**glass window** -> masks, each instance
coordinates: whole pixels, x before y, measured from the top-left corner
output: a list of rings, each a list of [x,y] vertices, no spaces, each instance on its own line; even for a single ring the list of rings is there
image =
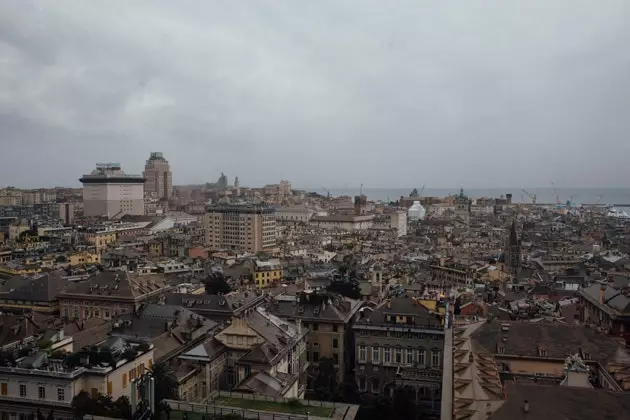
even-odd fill
[[[40,399],[45,399],[46,397],[45,387],[41,386],[39,386],[38,391],[38,395]]]
[[[418,364],[423,365],[425,365],[425,350],[419,350],[418,353]]]
[[[64,401],[65,399],[65,390],[62,388],[58,388],[57,391],[58,400],[60,401]]]
[[[402,363],[402,349],[400,348],[396,348],[395,353],[395,362],[398,363]]]
[[[359,348],[359,360],[360,362],[364,362],[366,361],[366,357],[367,349],[365,345],[360,345]]]
[[[372,362],[376,364],[380,363],[380,347],[376,346],[372,348]]]
[[[19,387],[19,392],[21,397],[26,397],[27,393],[26,385],[24,384],[20,384]]]
[[[431,363],[433,367],[439,367],[440,363],[440,352],[436,350],[435,350],[433,351],[432,352],[431,359]]]
[[[391,348],[384,348],[384,363],[390,363],[391,361]]]
[[[414,361],[414,353],[413,355],[414,351],[412,349],[408,349],[407,352],[407,364],[412,365]]]
[[[337,338],[333,338],[332,343],[333,348],[336,349],[338,348],[338,340]]]

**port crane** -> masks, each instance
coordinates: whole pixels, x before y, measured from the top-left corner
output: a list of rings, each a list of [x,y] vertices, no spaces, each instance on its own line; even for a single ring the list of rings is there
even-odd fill
[[[525,194],[532,200],[532,204],[536,204],[537,197],[536,194],[534,194],[524,189],[520,190]]]
[[[553,189],[556,200],[556,204],[560,205],[561,204],[559,195],[557,189],[555,185],[555,183],[552,179],[551,184],[551,185]]]

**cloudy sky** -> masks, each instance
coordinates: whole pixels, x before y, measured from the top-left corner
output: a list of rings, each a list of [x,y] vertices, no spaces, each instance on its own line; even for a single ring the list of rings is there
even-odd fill
[[[171,163],[175,184],[214,182],[222,171],[250,186],[287,179],[302,187],[328,186],[404,187],[425,184],[431,187],[549,186],[550,180],[561,186],[630,186],[630,47],[630,0],[427,1],[339,0],[70,1],[4,0],[0,2],[0,186],[79,186],[77,178],[99,162],[120,161],[127,172],[139,173],[151,151],[162,151]]]

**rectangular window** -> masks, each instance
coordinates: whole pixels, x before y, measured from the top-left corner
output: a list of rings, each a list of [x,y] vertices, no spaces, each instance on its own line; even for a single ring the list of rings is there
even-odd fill
[[[376,346],[372,348],[372,362],[373,364],[377,364],[380,363],[380,347]]]
[[[439,367],[440,363],[440,352],[438,351],[432,351],[431,360],[432,366],[435,367]]]
[[[126,388],[127,384],[127,373],[123,373],[122,378],[122,387],[125,388]]]
[[[365,362],[366,360],[366,354],[367,350],[365,345],[360,345],[359,348],[359,361],[361,362]]]
[[[38,391],[38,395],[39,399],[45,399],[46,397],[46,390],[44,386],[39,386]]]
[[[333,338],[332,343],[332,347],[335,349],[339,348],[338,347],[338,340],[337,338]]]
[[[407,352],[407,364],[409,365],[413,364],[414,360],[413,355],[414,357],[414,351],[410,349],[408,349]]]
[[[400,348],[396,348],[395,353],[395,362],[399,364],[400,363],[402,363],[402,349]]]
[[[389,347],[385,348],[384,349],[384,363],[391,363],[391,348],[387,348]]]
[[[19,387],[19,393],[20,397],[26,397],[27,393],[26,385],[24,384],[20,384]]]
[[[58,388],[57,391],[58,401],[64,401],[65,399],[65,389],[63,388]]]
[[[7,395],[8,391],[8,384],[6,383],[2,383],[0,386],[0,394],[4,396]]]
[[[423,350],[419,350],[418,353],[418,364],[421,365],[425,365],[425,351]]]
[[[112,383],[113,382],[109,381],[107,383],[107,395],[110,396],[112,395],[113,389]]]

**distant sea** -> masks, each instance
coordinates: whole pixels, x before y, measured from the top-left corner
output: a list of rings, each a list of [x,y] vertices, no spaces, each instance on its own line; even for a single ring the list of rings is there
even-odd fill
[[[550,188],[525,188],[530,194],[535,194],[537,203],[544,204],[556,204],[556,192],[562,204],[568,200],[576,204],[605,204],[609,205],[630,204],[630,188],[559,188],[555,189]],[[482,189],[472,188],[463,190],[472,199],[481,197],[498,198],[511,192],[513,203],[531,203],[531,199],[519,188],[488,188]],[[369,200],[396,201],[402,196],[407,197],[413,189],[413,188],[364,188],[363,193]],[[312,189],[305,190],[325,194],[330,191],[331,196],[342,196],[346,195],[353,196],[359,194],[359,188],[327,189],[318,188]],[[421,196],[443,197],[453,194],[459,193],[459,188],[446,189],[442,188],[425,188]],[[419,191],[421,187],[416,187]]]

